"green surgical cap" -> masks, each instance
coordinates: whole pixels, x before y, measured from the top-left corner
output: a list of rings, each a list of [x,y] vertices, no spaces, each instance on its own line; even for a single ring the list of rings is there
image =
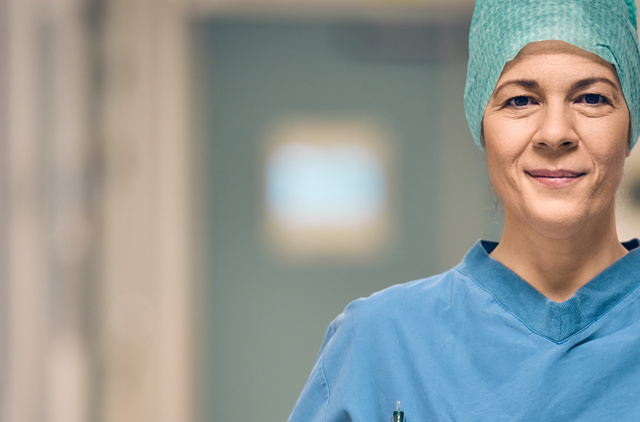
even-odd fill
[[[551,40],[563,41],[595,54],[616,67],[630,114],[632,128],[631,147],[635,145],[640,135],[640,57],[637,27],[637,10],[634,0],[477,0],[472,20],[469,39],[469,60],[464,99],[466,117],[476,144],[482,149],[482,122],[485,110],[505,64],[513,59],[524,46],[531,42]]]

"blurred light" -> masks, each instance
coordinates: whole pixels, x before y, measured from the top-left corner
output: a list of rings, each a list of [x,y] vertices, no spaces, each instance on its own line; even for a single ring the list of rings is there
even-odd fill
[[[380,252],[389,239],[391,221],[391,168],[390,145],[387,133],[376,120],[344,117],[323,119],[316,115],[312,118],[290,118],[279,123],[271,133],[265,134],[268,140],[264,163],[264,226],[269,248],[288,258],[335,258],[348,259],[370,257]]]
[[[284,224],[299,227],[344,227],[370,224],[383,210],[387,196],[387,185],[382,162],[372,151],[361,145],[341,145],[319,146],[301,140],[284,145],[273,153],[269,160],[267,174],[267,194],[269,210],[277,220]]]

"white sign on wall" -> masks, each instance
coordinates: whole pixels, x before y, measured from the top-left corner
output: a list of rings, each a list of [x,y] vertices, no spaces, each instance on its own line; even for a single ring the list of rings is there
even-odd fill
[[[370,119],[352,118],[341,118],[321,120],[316,118],[291,118],[277,123],[269,135],[263,163],[263,186],[264,228],[269,247],[285,257],[296,258],[360,258],[374,255],[383,249],[391,233],[391,182],[392,178],[390,146],[388,136],[378,123]]]

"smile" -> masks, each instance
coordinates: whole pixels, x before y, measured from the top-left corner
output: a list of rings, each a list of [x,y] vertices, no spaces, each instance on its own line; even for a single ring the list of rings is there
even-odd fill
[[[526,174],[543,186],[549,188],[562,188],[570,186],[578,182],[585,173],[568,170],[555,170],[537,169],[533,170],[525,171]]]

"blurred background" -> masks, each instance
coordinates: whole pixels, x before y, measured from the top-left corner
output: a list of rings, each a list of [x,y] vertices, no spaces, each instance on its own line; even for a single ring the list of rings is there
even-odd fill
[[[456,264],[477,238],[500,239],[502,215],[487,178],[483,155],[473,144],[462,110],[472,0],[0,0],[0,367],[0,420],[9,422],[286,421],[311,369],[328,323],[351,301],[391,285],[441,272]],[[620,195],[620,236],[624,239],[640,235],[640,157],[635,148]]]

